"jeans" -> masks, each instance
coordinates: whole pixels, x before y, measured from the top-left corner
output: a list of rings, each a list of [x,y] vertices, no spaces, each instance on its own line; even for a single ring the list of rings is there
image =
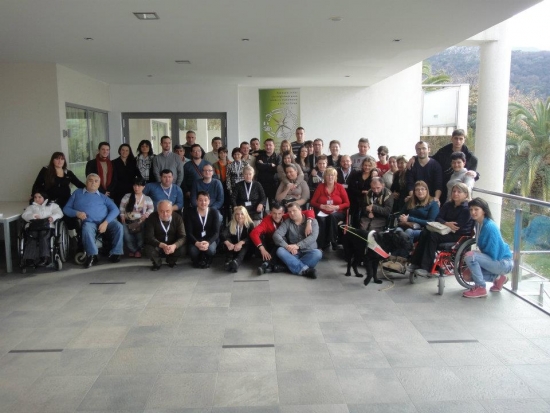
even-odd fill
[[[512,270],[513,264],[512,258],[506,258],[499,261],[495,261],[489,256],[479,251],[473,251],[466,253],[464,260],[472,275],[472,278],[476,286],[486,287],[485,281],[493,282],[496,277],[502,274],[507,274]]]
[[[124,244],[129,251],[129,252],[134,253],[142,250],[144,242],[143,232],[144,230],[144,222],[141,226],[141,231],[137,233],[131,233],[129,230],[127,225],[123,225],[124,237]]]
[[[113,219],[108,225],[104,236],[106,235],[110,238],[112,249],[111,247],[110,255],[123,255],[123,227],[121,223]],[[100,225],[86,221],[82,223],[82,241],[85,252],[89,256],[98,254],[98,249],[96,243],[96,235],[98,232],[98,226]]]
[[[301,250],[295,255],[293,255],[284,248],[280,246],[277,250],[277,255],[280,259],[289,269],[291,273],[298,275],[309,268],[314,268],[319,261],[321,260],[322,256],[322,252],[317,249],[302,251]]]
[[[207,251],[201,251],[194,245],[189,245],[189,254],[194,265],[198,264],[200,260],[205,260],[209,265],[216,254],[217,242],[212,242],[214,243],[209,244],[209,247]]]
[[[414,244],[415,240],[418,240],[422,231],[421,229],[415,229],[409,228],[405,230],[404,230],[400,227],[396,227],[394,232],[405,232],[405,233],[409,238],[412,244]]]

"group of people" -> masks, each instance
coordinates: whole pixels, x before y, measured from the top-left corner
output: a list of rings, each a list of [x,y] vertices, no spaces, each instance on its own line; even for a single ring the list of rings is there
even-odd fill
[[[352,155],[340,154],[340,141],[334,140],[329,143],[329,155],[323,152],[324,140],[305,141],[305,128],[296,129],[296,142],[283,141],[277,154],[274,140],[266,139],[263,150],[256,138],[233,149],[231,162],[220,138],[212,139],[212,151],[206,153],[195,141],[194,131],[187,131],[185,145],[172,148],[170,136],[161,137],[162,153],[154,156],[150,141],[140,141],[136,157],[127,143],[119,147],[119,159],[109,160],[109,143],[99,144],[97,157],[86,164],[86,183],[82,183],[67,168],[65,157],[60,151],[53,154],[49,165],[41,170],[33,187],[34,204],[55,200],[65,215],[82,220],[82,242],[87,255],[86,267],[92,267],[97,259],[96,236],[98,232],[109,234],[111,262],[119,261],[125,247],[129,257],[139,258],[144,254],[152,260],[152,270],[159,270],[163,256],[171,268],[183,254],[185,244],[194,267],[208,268],[217,251],[223,250],[226,256],[225,270],[236,273],[243,260],[254,253],[262,259],[258,274],[285,270],[311,278],[316,278],[315,267],[326,248],[340,249],[341,226],[347,222],[368,231],[380,231],[387,227],[389,217],[394,213],[396,229],[405,231],[418,245],[411,259],[411,270],[430,271],[437,246],[441,242],[458,240],[462,235],[472,235],[475,221],[478,234],[491,230],[490,237],[495,237],[488,208],[479,198],[469,203],[474,182],[479,176],[476,172],[477,160],[464,144],[465,135],[462,130],[454,130],[450,142],[431,157],[429,143],[420,140],[415,146],[416,155],[407,160],[405,156],[390,156],[387,146],[380,146],[377,151],[378,161],[368,154],[370,147],[368,138],[358,140],[358,153]],[[476,256],[477,252],[466,259],[473,278],[481,287],[492,276],[482,269],[487,262]],[[452,230],[447,236],[427,231],[426,224],[436,220]],[[494,256],[494,241],[488,242],[491,259],[509,259],[501,242]],[[497,284],[505,282],[505,275],[498,274]],[[78,188],[71,195],[70,184]]]

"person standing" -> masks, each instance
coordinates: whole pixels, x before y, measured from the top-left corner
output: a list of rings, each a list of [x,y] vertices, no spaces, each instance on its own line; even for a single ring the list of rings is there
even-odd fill
[[[406,174],[408,197],[413,197],[414,184],[418,181],[424,181],[428,186],[430,195],[438,202],[440,202],[442,192],[443,178],[442,169],[438,162],[429,157],[430,150],[429,143],[420,140],[415,146],[415,150],[417,154],[416,160],[409,171]],[[406,198],[405,201],[406,201],[410,198]]]
[[[100,178],[99,192],[111,198],[114,196],[117,186],[117,177],[114,168],[110,159],[110,144],[107,142],[100,142],[98,146],[98,152],[95,158],[87,162],[85,170],[86,176],[93,174],[97,174]]]
[[[199,144],[193,144],[191,147],[191,161],[185,163],[184,168],[184,179],[182,185],[182,190],[184,194],[185,202],[185,206],[190,205],[191,190],[193,186],[194,181],[198,180],[203,178],[202,174],[202,170],[206,164],[212,166],[208,161],[201,159],[202,149]]]
[[[275,145],[273,139],[268,139],[264,142],[265,152],[259,155],[256,160],[256,168],[258,172],[257,177],[258,182],[261,184],[270,204],[274,202],[277,186],[275,178],[277,171],[277,166],[281,163],[281,159],[275,152]]]
[[[360,138],[358,142],[358,148],[359,152],[351,156],[352,165],[355,170],[361,171],[361,167],[364,159],[369,156],[368,153],[370,146],[369,140],[366,138]]]
[[[298,157],[299,151],[300,148],[304,145],[305,141],[305,130],[304,128],[300,126],[295,130],[296,141],[291,142],[291,147],[292,151],[296,157]]]
[[[112,198],[116,205],[120,205],[120,202],[125,195],[132,192],[134,182],[137,177],[141,178],[141,175],[137,167],[136,161],[132,151],[130,145],[124,143],[119,146],[118,151],[119,157],[112,161],[113,168],[117,177],[117,186]]]
[[[218,151],[221,146],[222,146],[222,141],[220,137],[214,137],[211,142],[212,150],[212,151],[206,153],[204,157],[204,159],[210,163],[211,164],[213,164],[218,161]]]
[[[171,138],[168,136],[162,136],[161,141],[162,153],[154,157],[153,162],[153,172],[156,182],[160,182],[160,177],[161,171],[168,169],[171,170],[175,181],[175,184],[179,186],[183,181],[184,175],[183,168],[183,164],[180,158],[176,153],[172,152]]]

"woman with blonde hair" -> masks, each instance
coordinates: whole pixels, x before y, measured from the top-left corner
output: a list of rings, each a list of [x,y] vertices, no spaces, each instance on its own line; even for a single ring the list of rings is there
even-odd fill
[[[251,243],[249,235],[254,226],[253,222],[247,210],[244,206],[236,206],[233,210],[232,218],[229,224],[221,234],[222,241],[226,255],[225,269],[229,272],[236,273],[240,265],[251,250],[250,247]]]
[[[292,154],[292,158],[294,161],[294,155],[290,141],[286,140],[282,140],[280,144],[279,156],[282,158],[284,153],[286,152],[290,152]]]
[[[409,200],[402,212],[398,218],[399,223],[398,230],[404,230],[413,242],[417,240],[423,228],[430,222],[435,220],[439,212],[439,204],[430,195],[428,185],[423,181],[416,181],[414,188],[413,195]]]
[[[337,173],[336,169],[332,167],[328,167],[323,174],[324,181],[318,185],[311,200],[311,205],[315,210],[319,227],[319,235],[317,241],[318,249],[326,249],[331,243],[333,251],[337,249],[338,222],[345,222],[347,209],[350,207],[350,202],[345,188],[340,184],[336,182]]]

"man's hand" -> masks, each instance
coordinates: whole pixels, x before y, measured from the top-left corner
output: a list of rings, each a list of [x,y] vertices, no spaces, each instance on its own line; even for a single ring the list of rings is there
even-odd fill
[[[166,255],[169,255],[174,253],[176,249],[175,243],[171,245],[165,245],[165,249],[164,247],[163,249]]]
[[[79,211],[76,213],[76,217],[82,220],[85,220],[87,217],[86,213],[84,212]]]
[[[269,261],[273,258],[272,257],[269,252],[268,252],[264,246],[261,246],[259,249],[260,252],[262,256],[263,261]]]
[[[263,204],[259,204],[257,207],[257,212],[262,212],[264,208],[264,205]]]
[[[312,176],[316,177],[318,174],[317,170],[316,169],[312,169],[310,172],[310,176]]]
[[[477,172],[472,170],[468,170],[465,175],[468,176],[475,178],[477,177]]]
[[[406,169],[409,170],[414,166],[416,158],[413,155],[408,162],[406,166]]]
[[[125,216],[126,215],[120,215],[120,219],[122,224],[125,224],[126,219]]]
[[[51,224],[54,220],[54,219],[51,215],[49,218],[48,216],[48,220]]]
[[[104,234],[107,228],[108,224],[108,222],[107,221],[103,221],[98,227],[99,234],[100,233]]]
[[[299,247],[295,244],[291,244],[293,245],[287,245],[286,250],[292,254],[292,255],[296,255],[298,253],[299,249]]]
[[[399,221],[400,223],[404,223],[408,222],[408,217],[410,216],[403,214],[399,216]]]

